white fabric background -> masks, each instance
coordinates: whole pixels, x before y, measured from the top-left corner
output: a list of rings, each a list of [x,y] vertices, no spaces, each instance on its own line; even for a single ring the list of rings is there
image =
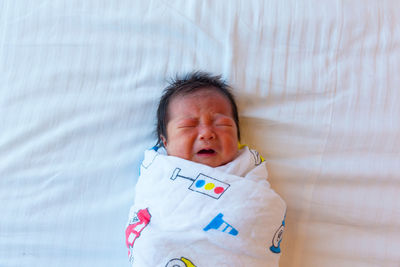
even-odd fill
[[[271,185],[288,203],[287,228],[282,245],[281,266],[399,266],[400,258],[400,34],[399,1],[326,0],[280,1],[123,1],[61,1],[2,0],[0,8],[0,266],[129,266],[124,240],[124,229],[143,151],[154,144],[155,109],[162,89],[170,76],[196,69],[222,74],[235,88],[241,114],[242,141],[258,149],[268,161]]]

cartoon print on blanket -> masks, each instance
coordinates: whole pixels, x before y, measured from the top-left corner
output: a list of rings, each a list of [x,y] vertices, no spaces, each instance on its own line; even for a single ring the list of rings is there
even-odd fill
[[[135,212],[135,214],[130,221],[128,227],[127,227],[125,232],[126,238],[126,244],[129,250],[128,255],[131,261],[133,261],[133,254],[131,251],[137,238],[139,238],[140,235],[143,230],[149,223],[151,219],[151,215],[149,212],[148,208],[144,209],[142,209],[137,212]]]
[[[278,266],[281,250],[280,246],[285,225],[284,218],[286,211],[286,204],[271,188],[267,180],[267,169],[261,155],[245,146],[236,159],[224,166],[214,168],[168,155],[162,151],[150,150],[146,151],[135,193],[135,201],[130,218],[126,234],[126,242],[130,252],[131,266],[167,266],[217,266],[222,262],[233,267],[239,262],[245,266],[264,266],[267,261],[269,266]]]
[[[225,232],[234,236],[235,236],[238,234],[238,230],[237,230],[234,228],[224,220],[222,219],[223,215],[224,214],[220,213],[202,230],[207,231],[213,229],[218,230],[222,232]]]
[[[261,163],[265,161],[264,159],[256,150],[250,149],[250,151],[253,155],[254,156],[255,166],[257,166],[261,164]]]
[[[279,253],[281,252],[280,245],[281,242],[283,237],[283,234],[285,226],[285,223],[286,213],[285,216],[280,227],[279,228],[275,233],[272,241],[272,245],[270,248],[271,251],[275,253]]]
[[[179,174],[181,170],[180,168],[175,168],[171,177],[169,179],[174,180],[178,177],[192,181],[192,183],[188,189],[211,197],[215,199],[219,199],[222,195],[229,187],[230,185],[214,178],[208,176],[201,173],[194,179],[192,178],[180,175]]]
[[[259,152],[253,149],[249,149],[249,152],[253,155],[254,159],[254,163],[256,167],[257,166],[261,164],[261,163],[265,161],[265,160],[259,153]],[[247,147],[247,145],[245,144],[240,144],[239,142],[238,149],[242,149]]]
[[[165,267],[196,267],[191,261],[186,258],[182,257],[179,259],[175,258],[170,260],[166,265]]]

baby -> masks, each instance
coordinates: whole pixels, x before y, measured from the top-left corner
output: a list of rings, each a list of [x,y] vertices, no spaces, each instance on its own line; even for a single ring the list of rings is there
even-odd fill
[[[165,89],[157,111],[157,128],[158,142],[154,148],[145,152],[145,157],[142,163],[140,176],[136,186],[135,203],[131,209],[126,234],[126,241],[132,266],[278,266],[280,254],[280,243],[282,238],[286,208],[284,201],[271,189],[267,179],[267,172],[264,160],[255,150],[239,145],[240,133],[237,106],[229,87],[220,77],[200,72],[194,72],[174,81]]]
[[[194,73],[181,80],[176,81],[166,88],[165,92],[160,102],[157,114],[158,118],[157,132],[158,136],[158,145],[163,145],[169,155],[204,164],[213,167],[220,166],[232,161],[238,155],[238,143],[240,135],[237,107],[233,97],[229,90],[227,85],[217,77],[212,77],[203,73]]]

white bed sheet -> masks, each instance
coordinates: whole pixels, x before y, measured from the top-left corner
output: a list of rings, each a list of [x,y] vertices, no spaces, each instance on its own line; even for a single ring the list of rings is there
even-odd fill
[[[124,240],[124,229],[143,151],[154,144],[153,128],[157,101],[168,77],[194,69],[220,73],[234,86],[241,114],[242,141],[260,150],[268,162],[271,184],[288,204],[286,231],[282,245],[281,266],[400,266],[400,75],[400,5],[398,1],[261,1],[123,1],[49,1],[5,0],[0,4],[0,266],[129,266]]]

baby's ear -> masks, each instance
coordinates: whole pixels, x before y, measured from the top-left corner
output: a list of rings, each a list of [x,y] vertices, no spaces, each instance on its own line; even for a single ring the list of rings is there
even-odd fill
[[[167,144],[167,142],[166,138],[162,135],[160,137],[165,148],[166,148]]]

